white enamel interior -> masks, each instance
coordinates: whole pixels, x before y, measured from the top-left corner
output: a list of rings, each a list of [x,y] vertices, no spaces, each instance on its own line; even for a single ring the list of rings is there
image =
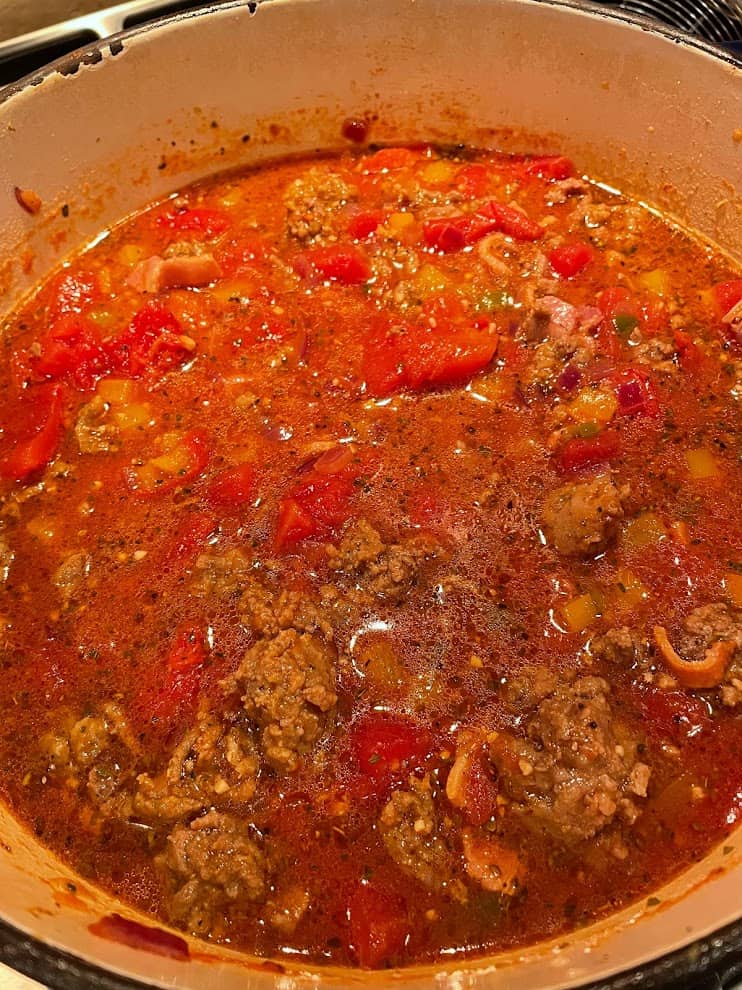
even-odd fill
[[[377,114],[370,136],[375,141],[432,139],[492,143],[511,149],[563,150],[588,170],[670,212],[742,257],[742,141],[742,71],[704,51],[601,14],[564,5],[511,0],[269,0],[253,16],[243,3],[183,19],[125,38],[122,51],[101,45],[102,59],[65,75],[55,73],[9,96],[0,107],[0,260],[0,313],[65,255],[125,214],[203,174],[285,153],[341,146],[340,123],[347,115]],[[102,913],[124,909],[105,895],[81,885],[75,898],[64,892],[68,872],[0,809],[0,915],[21,930],[110,969],[160,986],[242,988],[259,990],[358,985],[455,988],[570,987],[637,965],[739,918],[742,841],[739,833],[659,896],[660,906],[637,905],[614,919],[554,944],[478,963],[393,974],[311,971],[288,959],[284,976],[260,970],[247,960],[210,947],[187,963],[167,960],[95,938],[86,927]],[[14,185],[34,189],[44,199],[42,214],[31,218],[19,209],[11,192]]]

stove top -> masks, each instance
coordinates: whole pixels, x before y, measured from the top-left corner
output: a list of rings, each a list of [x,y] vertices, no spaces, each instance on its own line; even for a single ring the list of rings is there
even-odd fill
[[[203,6],[205,0],[132,0],[46,27],[0,43],[0,87],[37,70],[49,62],[85,45],[120,31],[166,15]],[[603,6],[651,18],[709,41],[727,46],[742,54],[742,0],[596,0]]]

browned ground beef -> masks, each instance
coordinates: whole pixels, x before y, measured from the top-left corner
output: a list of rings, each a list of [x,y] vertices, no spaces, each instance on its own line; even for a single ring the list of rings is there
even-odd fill
[[[326,716],[335,706],[337,699],[334,689],[334,651],[318,637],[291,629],[282,631],[273,639],[261,639],[248,650],[240,667],[226,686],[230,690],[240,690],[246,712],[261,728],[261,748],[267,762],[278,772],[292,772],[297,768],[300,756],[307,753],[320,736],[326,722]]]
[[[431,792],[429,781],[410,777],[410,790],[395,791],[382,811],[379,821],[378,828],[388,853],[401,868],[430,889],[440,889],[448,884],[452,871],[452,856],[441,834],[437,813]]]
[[[638,739],[631,736],[614,715],[609,701],[610,687],[604,679],[584,676],[570,685],[562,685],[540,703],[526,723],[524,737],[501,732],[490,745],[490,756],[499,773],[502,787],[514,803],[514,809],[530,827],[548,832],[562,839],[573,841],[592,837],[616,819],[632,823],[640,812],[635,798],[645,796],[650,769],[637,759]]]
[[[742,610],[722,602],[696,607],[686,618],[684,624],[684,631],[676,646],[680,655],[689,660],[700,660],[711,645],[720,641],[733,643],[735,648],[727,668],[719,691],[722,702],[730,708],[742,703]]]
[[[261,902],[267,897],[268,887],[266,857],[256,841],[250,837],[247,824],[232,816],[212,811],[186,825],[177,825],[169,835],[164,852],[158,857],[158,865],[171,886],[170,909],[172,917],[193,933],[204,935],[223,925],[224,915],[234,905],[246,902]]]
[[[422,563],[432,552],[432,546],[421,539],[413,539],[401,544],[385,544],[377,530],[364,518],[349,528],[338,548],[331,545],[327,548],[331,570],[343,573],[350,578],[357,590],[391,601],[400,601],[416,581]]]
[[[257,783],[258,763],[256,747],[246,727],[221,721],[215,715],[202,713],[199,717],[196,725],[177,746],[164,771],[153,777],[148,774],[139,775],[133,801],[133,812],[136,817],[161,822],[176,821],[226,802],[247,802],[252,798]]]
[[[571,556],[593,556],[604,549],[615,531],[615,523],[623,518],[624,513],[622,504],[627,492],[617,488],[609,475],[601,475],[589,481],[578,483],[568,483],[550,493],[545,502],[543,513],[547,533],[553,544],[560,553]]]

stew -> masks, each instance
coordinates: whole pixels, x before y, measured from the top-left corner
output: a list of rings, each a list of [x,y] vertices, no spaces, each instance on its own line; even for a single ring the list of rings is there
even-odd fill
[[[0,790],[16,814],[75,870],[168,925],[263,956],[382,967],[492,952],[564,933],[645,897],[722,840],[738,821],[741,801],[742,564],[739,514],[742,272],[719,251],[624,196],[579,175],[570,159],[427,147],[395,147],[276,164],[199,183],[127,220],[54,273],[5,323],[0,371],[0,705]]]

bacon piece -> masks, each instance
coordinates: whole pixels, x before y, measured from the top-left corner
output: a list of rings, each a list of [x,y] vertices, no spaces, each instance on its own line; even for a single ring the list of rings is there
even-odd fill
[[[202,255],[183,255],[165,259],[155,255],[137,264],[126,281],[127,285],[142,293],[157,293],[169,288],[184,287],[201,287],[209,284],[221,276],[222,270],[211,254]]]

